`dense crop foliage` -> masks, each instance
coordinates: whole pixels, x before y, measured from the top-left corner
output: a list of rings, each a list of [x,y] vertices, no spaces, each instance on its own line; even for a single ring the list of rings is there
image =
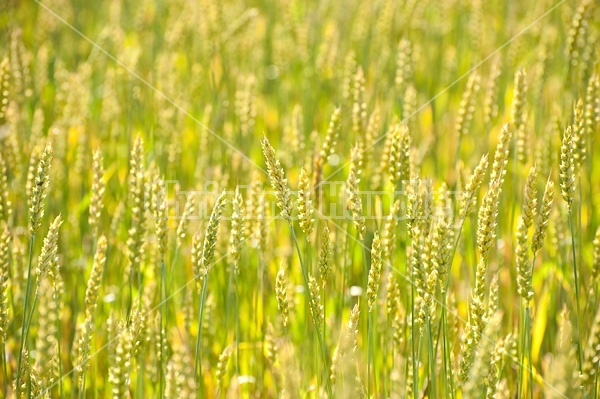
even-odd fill
[[[0,11],[0,398],[599,398],[600,334],[600,165],[595,154],[600,148],[600,8],[595,0],[492,1],[488,0],[265,1],[161,0],[150,1],[5,0]]]

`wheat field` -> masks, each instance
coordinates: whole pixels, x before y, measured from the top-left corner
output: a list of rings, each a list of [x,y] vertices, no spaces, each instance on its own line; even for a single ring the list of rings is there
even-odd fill
[[[3,0],[0,11],[0,398],[292,398],[529,398],[599,398],[600,333],[600,165],[594,153],[600,149],[600,7],[596,0],[372,0],[138,0],[88,2],[83,0]]]

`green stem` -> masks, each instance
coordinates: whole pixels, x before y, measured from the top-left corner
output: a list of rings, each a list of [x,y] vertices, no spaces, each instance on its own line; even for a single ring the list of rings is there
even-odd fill
[[[367,301],[364,301],[364,305],[366,309],[367,313],[367,323],[366,327],[367,345],[367,397],[370,397],[371,391],[371,378],[370,355],[371,357],[370,348],[370,314]],[[369,251],[368,247],[365,245],[364,240],[362,243],[358,238],[354,241],[359,243],[362,248],[363,266],[363,287],[368,287],[368,273],[369,275],[368,264],[369,266],[367,251]]]
[[[416,345],[415,322],[415,289],[414,284],[411,284],[411,304],[412,308],[411,319],[411,348],[412,354],[413,380],[413,399],[418,399],[418,389],[419,391],[418,382],[418,371],[416,353]],[[411,272],[412,281],[414,281],[414,269]]]
[[[569,207],[568,212],[569,225],[571,237],[571,242],[573,261],[573,268],[575,289],[576,299],[576,320],[578,335],[577,333],[578,338],[577,341],[579,356],[579,363],[580,371],[582,371],[583,361],[583,355],[581,330],[580,319],[580,299],[577,264],[576,258],[575,245],[575,240],[573,224],[572,209],[573,208]]]
[[[449,397],[454,398],[456,395],[454,384],[454,379],[452,366],[451,349],[449,342],[448,343],[449,331],[447,317],[447,310],[445,306],[443,309],[443,314],[444,320],[443,324],[444,330],[444,335],[443,340],[445,348],[445,353],[444,357],[448,360],[446,361],[447,373],[447,380],[449,380],[451,396]],[[444,306],[446,302],[444,293]]]
[[[7,397],[7,390],[9,385],[8,372],[8,366],[6,360],[6,350],[5,343],[2,343],[1,347],[2,365],[4,377],[3,391],[4,397]]]
[[[289,225],[297,252],[301,267],[304,280],[305,290],[306,291],[309,303],[312,303],[312,294],[311,294],[308,282],[308,274],[304,263],[302,259],[301,251],[299,245],[293,226],[290,221]],[[327,358],[321,335],[317,328],[317,337],[322,357],[325,372],[326,376],[326,387],[329,398],[333,398],[333,394],[330,377],[328,370],[329,370]],[[313,322],[315,321],[313,315]],[[315,323],[316,327],[318,325]]]
[[[372,312],[369,311],[368,315],[367,324],[367,357],[368,355],[367,364],[367,397],[370,397],[371,389],[371,369],[373,366],[373,342],[372,331],[373,317]]]
[[[168,307],[167,305],[168,291],[166,275],[166,266],[163,254],[161,262],[160,301],[160,329],[159,333],[160,345],[160,355],[157,360],[159,369],[159,397],[164,398],[164,363],[163,343],[165,338],[164,336],[168,328]]]
[[[528,363],[528,372],[530,391],[530,395],[531,399],[535,398],[533,397],[533,378],[532,367],[533,369],[532,360],[532,335],[531,331],[532,325],[532,318],[531,318],[529,302],[527,302],[525,312],[526,310],[526,329],[525,331],[527,339],[527,349]],[[537,253],[534,254],[532,260],[531,267],[532,273],[535,267],[536,261]]]
[[[93,387],[94,395],[94,399],[97,399],[98,397],[98,384],[95,382],[94,381]],[[93,363],[94,365],[94,375],[98,375],[98,363],[97,361]],[[84,389],[85,387],[85,379],[84,381]]]
[[[431,320],[428,314],[426,318],[427,322],[428,336],[429,354],[430,376],[432,398],[436,398],[436,363],[435,365],[436,352],[434,352],[433,337],[432,339],[433,332],[431,328]]]
[[[526,319],[525,327],[526,325],[525,331],[527,343],[527,352],[526,352],[528,359],[527,365],[528,367],[527,371],[528,373],[528,382],[530,393],[530,398],[534,399],[533,392],[533,376],[532,367],[533,369],[532,360],[531,335],[530,328],[531,330],[531,322],[530,309],[527,303],[525,310],[525,321]]]
[[[258,262],[255,277],[256,279],[253,285],[252,302],[252,309],[258,309],[259,299],[259,293],[262,289],[260,282],[262,281],[261,274],[264,269],[264,259],[261,251],[257,251],[257,258]],[[260,312],[254,312],[252,323],[251,322],[252,330],[251,338],[255,343],[259,338],[259,330],[260,330],[258,314]],[[253,372],[260,374],[260,370],[254,369],[257,367],[256,362],[252,362],[253,368]],[[263,392],[263,386],[259,386],[258,392]],[[253,288],[258,287],[257,290]]]
[[[326,347],[327,343],[326,326],[327,314],[326,310],[327,306],[326,307],[325,285],[325,281],[323,281],[322,291],[323,311],[323,341]]]
[[[344,289],[346,281],[347,268],[348,264],[347,265],[348,256],[347,258],[349,243],[349,233],[348,235],[349,221],[346,226],[346,233],[344,236],[344,249],[343,256],[344,258],[343,263],[343,267],[341,271],[341,283],[339,299],[338,314],[340,317],[339,323],[343,323],[341,317],[343,311],[344,297]]]
[[[240,349],[239,345],[241,337],[240,319],[239,314],[239,299],[240,297],[237,291],[237,284],[236,287],[236,300],[235,304],[236,308],[236,374],[237,372],[236,378],[239,378],[241,369],[240,362]]]
[[[17,368],[16,382],[16,397],[19,397],[20,391],[20,384],[22,356],[23,350],[25,349],[27,336],[26,335],[28,329],[27,326],[27,317],[32,280],[32,267],[33,251],[35,236],[35,234],[31,234],[30,239],[28,262],[28,271],[24,304],[22,322]]]
[[[202,353],[201,348],[201,342],[203,319],[205,302],[206,298],[207,284],[208,275],[203,276],[203,284],[201,294],[201,298],[198,317],[199,321],[198,324],[198,328],[196,344],[195,353],[194,375],[196,379],[196,386],[200,393],[199,397],[204,399],[204,394],[203,381],[201,374]]]
[[[523,378],[524,370],[524,361],[525,353],[524,346],[525,348],[524,335],[524,313],[523,304],[521,298],[519,298],[519,342],[518,346],[519,358],[518,377],[517,381],[518,387],[518,398],[522,398],[523,396],[524,376]]]
[[[62,367],[61,352],[60,338],[62,337],[61,331],[62,330],[61,325],[59,308],[58,293],[54,289],[55,308],[57,328],[57,334],[58,332],[57,341],[57,352],[58,358],[59,376],[63,375]],[[63,397],[63,386],[62,379],[60,376],[58,380],[59,386],[60,399],[64,398]]]
[[[224,345],[227,346],[227,342],[229,338],[228,335],[229,331],[231,311],[234,293],[233,292],[234,268],[232,264],[230,267],[227,289],[226,302],[225,323],[224,338],[225,342]]]
[[[259,274],[260,300],[262,311],[261,309],[260,330],[261,344],[261,348],[264,348],[265,346],[266,319],[264,315],[265,313],[265,290],[264,288],[265,284],[264,279],[265,271],[264,262],[261,261],[260,265]],[[264,356],[260,356],[261,368],[262,375],[265,375],[266,371],[266,364]],[[261,381],[261,392],[263,392],[265,387],[264,381]]]
[[[383,390],[382,390],[384,397],[390,397],[391,385],[392,385],[391,372],[394,368],[394,360],[396,348],[395,343],[393,339],[390,334],[392,328],[389,316],[386,321],[386,327],[384,335],[385,342],[391,342],[390,356],[391,357],[390,361],[387,355],[382,356],[384,359],[383,364],[382,375],[389,377],[383,379]],[[390,386],[387,386],[389,382]]]
[[[31,323],[33,318],[34,311],[36,306],[39,294],[37,287],[34,295],[32,304],[27,323],[27,327],[25,331],[25,340],[27,340]],[[31,397],[31,378],[27,378],[27,386],[28,392],[27,390],[28,399],[32,398]]]
[[[440,321],[438,325],[438,333],[434,349],[434,353],[437,353],[439,342],[441,339],[442,343],[442,347],[443,359],[442,357],[443,381],[447,382],[450,386],[450,397],[453,399],[454,395],[453,378],[452,374],[450,354],[450,347],[448,341],[447,309],[446,302],[446,292],[442,293],[441,304],[442,305]],[[446,396],[448,396],[447,392]]]
[[[225,329],[223,334],[225,341],[225,347],[229,339],[229,325],[232,307],[235,314],[233,323],[234,327],[233,336],[234,334],[235,356],[235,360],[236,376],[239,376],[239,335],[238,326],[239,319],[237,303],[237,294],[236,294],[238,282],[237,281],[237,265],[233,263],[230,266],[228,283],[226,305]],[[220,396],[221,390],[219,385],[217,392],[218,396]]]

